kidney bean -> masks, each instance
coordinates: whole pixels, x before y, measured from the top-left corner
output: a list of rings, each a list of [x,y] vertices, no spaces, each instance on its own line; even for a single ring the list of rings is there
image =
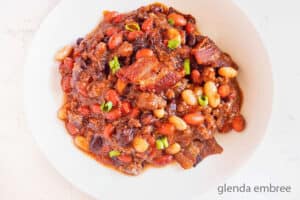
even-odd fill
[[[168,19],[171,20],[169,19],[173,20],[176,26],[185,26],[187,24],[187,20],[184,18],[185,17],[181,15],[176,13],[172,13],[168,15]]]
[[[169,123],[165,123],[161,125],[157,131],[161,134],[168,136],[169,135],[173,135],[175,132],[175,126],[173,124]]]
[[[119,96],[115,90],[111,89],[107,91],[105,97],[105,98],[107,101],[111,101],[114,106],[118,105],[118,104],[120,100]]]
[[[129,118],[135,118],[140,114],[140,110],[137,108],[133,108],[129,116],[131,117]]]
[[[110,38],[108,42],[108,45],[109,49],[113,49],[119,46],[123,41],[123,34],[121,33],[116,33],[114,34],[110,37]]]
[[[107,28],[105,32],[105,33],[107,36],[111,36],[119,31],[119,28],[114,26]]]
[[[193,82],[194,83],[198,84],[201,83],[201,75],[199,71],[195,69],[193,71],[192,69],[191,78]]]
[[[114,126],[111,124],[107,124],[104,128],[103,132],[103,136],[106,138],[110,138],[114,130]]]
[[[82,115],[85,116],[88,116],[90,114],[90,110],[88,106],[81,106],[78,108],[78,112]]]
[[[188,33],[187,37],[186,41],[187,39],[187,44],[191,47],[195,46],[196,42],[196,38],[195,35],[191,34],[189,34]]]
[[[68,76],[64,76],[61,81],[61,86],[64,92],[69,93],[71,90],[72,89],[71,84],[71,77],[72,79],[71,75],[66,75]]]
[[[94,153],[98,153],[101,148],[103,144],[103,141],[101,136],[99,135],[93,135],[91,138],[90,142],[89,143],[89,147],[90,151],[92,151]]]
[[[226,84],[219,86],[218,91],[218,92],[222,98],[224,98],[228,96],[231,92],[231,89],[229,85],[227,84]]]
[[[79,129],[73,124],[69,122],[66,124],[66,128],[68,132],[72,135],[77,135],[79,133]]]
[[[195,29],[195,24],[191,23],[187,23],[185,28],[187,32],[187,33],[191,34],[195,31],[196,27]]]
[[[96,104],[91,105],[90,107],[92,112],[96,114],[101,114],[102,112],[100,104],[94,103]]]
[[[111,112],[105,113],[105,118],[109,120],[115,120],[121,117],[121,111],[118,109],[112,109],[114,110],[109,111]]]
[[[131,110],[131,106],[129,102],[122,102],[121,106],[121,110],[123,114],[128,114],[130,111]]]
[[[130,41],[133,41],[140,37],[144,34],[142,31],[135,31],[128,33],[127,39]]]
[[[159,157],[157,158],[156,158],[153,160],[156,165],[162,166],[167,164],[171,162],[172,162],[173,158],[173,156],[171,155],[164,155]]]
[[[235,131],[240,132],[244,130],[245,128],[246,123],[244,117],[241,115],[237,115],[239,116],[235,116],[232,121],[232,127]]]
[[[142,25],[142,30],[145,31],[150,31],[148,30],[152,29],[153,25],[153,19],[151,18],[149,18],[145,20]]]
[[[183,118],[188,124],[193,125],[200,125],[204,120],[204,119],[203,115],[199,112],[194,112],[196,113],[190,113],[185,115]]]
[[[143,48],[145,49],[141,49],[137,51],[136,55],[136,59],[138,59],[144,57],[149,57],[154,55],[153,51],[151,49]]]

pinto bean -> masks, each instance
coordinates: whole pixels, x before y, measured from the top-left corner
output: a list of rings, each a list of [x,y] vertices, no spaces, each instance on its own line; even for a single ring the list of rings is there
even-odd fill
[[[108,45],[109,49],[114,49],[120,45],[121,45],[121,44],[123,41],[123,34],[121,33],[116,33],[114,34],[110,37],[110,38],[108,42]]]

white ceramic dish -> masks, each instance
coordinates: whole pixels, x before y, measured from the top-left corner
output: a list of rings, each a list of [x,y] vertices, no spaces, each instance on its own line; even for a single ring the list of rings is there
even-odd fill
[[[185,171],[177,166],[173,166],[157,169],[151,169],[137,177],[129,177],[102,166],[76,149],[73,145],[69,136],[66,132],[62,123],[57,119],[56,114],[62,100],[62,93],[60,87],[60,77],[58,73],[57,66],[53,59],[55,52],[64,45],[75,41],[77,37],[83,36],[93,29],[102,16],[102,10],[117,10],[121,12],[135,9],[142,5],[146,5],[152,1],[145,0],[136,0],[129,3],[122,0],[107,1],[93,0],[86,1],[78,0],[64,0],[53,10],[40,27],[33,42],[24,71],[25,75],[25,85],[24,89],[25,101],[25,108],[29,126],[36,141],[52,165],[68,180],[80,189],[97,198],[105,200],[132,199],[188,199],[199,196],[209,189],[222,181],[238,169],[249,158],[264,136],[271,111],[272,99],[272,79],[271,68],[266,51],[257,33],[245,15],[230,0],[201,0],[197,1],[191,0],[162,0],[161,2],[185,12],[190,13],[195,16],[201,32],[211,37],[222,49],[230,54],[240,67],[239,81],[244,93],[244,103],[242,111],[247,121],[247,129],[241,134],[234,133],[226,135],[220,135],[217,139],[224,148],[224,154],[210,157],[206,159],[194,169]]]

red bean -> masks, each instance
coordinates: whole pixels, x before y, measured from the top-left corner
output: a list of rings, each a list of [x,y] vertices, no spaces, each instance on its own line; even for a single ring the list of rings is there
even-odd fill
[[[109,112],[105,114],[105,118],[109,120],[116,120],[121,117],[121,111],[118,109],[114,109]]]
[[[128,114],[130,112],[131,108],[131,106],[129,102],[122,102],[121,109],[122,113],[124,114]]]
[[[78,109],[78,111],[81,115],[86,116],[88,116],[90,113],[89,107],[87,106],[80,106]]]
[[[149,57],[154,55],[153,51],[151,49],[143,48],[145,49],[141,49],[137,51],[136,55],[136,59],[138,59],[144,57]]]
[[[195,112],[195,113],[186,114],[183,118],[188,124],[193,125],[197,125],[201,124],[204,120],[204,119],[203,115],[199,112]]]
[[[103,134],[105,138],[110,138],[114,130],[114,128],[112,124],[108,124],[104,127]]]
[[[130,32],[127,37],[127,38],[129,41],[133,41],[140,37],[144,34],[142,31],[132,31],[134,32]]]
[[[71,91],[72,87],[71,86],[71,75],[67,75],[69,76],[64,76],[61,81],[61,84],[63,91],[67,93]]]
[[[121,33],[116,33],[114,34],[110,37],[110,38],[108,42],[108,45],[109,49],[113,49],[119,46],[123,41],[123,34]]]
[[[101,114],[102,112],[100,104],[96,104],[98,103],[91,105],[91,107],[90,107],[92,112],[96,114]]]
[[[142,30],[145,31],[150,31],[148,30],[152,29],[153,25],[153,19],[151,18],[149,18],[145,20],[142,25]]]
[[[223,85],[222,85],[218,88],[218,92],[222,98],[224,98],[230,95],[231,91],[231,89],[229,85],[225,84]]]
[[[132,118],[136,118],[140,113],[140,110],[137,108],[133,108],[130,114],[131,119]]]
[[[172,13],[168,15],[168,19],[169,19],[173,20],[176,26],[185,26],[187,24],[187,20],[184,18],[185,17],[181,15],[176,13]]]
[[[193,83],[195,83],[199,84],[201,81],[200,77],[201,79],[201,75],[199,71],[195,69],[193,70],[192,71],[191,76]]]
[[[120,100],[119,96],[115,90],[111,89],[107,91],[105,97],[105,98],[107,101],[111,101],[114,106],[118,105],[118,104]]]
[[[187,23],[185,28],[187,32],[187,33],[192,34],[195,30],[196,29],[194,24],[191,23]]]
[[[158,165],[162,166],[167,164],[171,162],[172,162],[173,158],[173,156],[171,155],[165,155],[161,156],[157,158],[154,159],[154,163],[157,165]]]
[[[129,155],[120,155],[119,157],[118,155],[118,160],[122,161],[124,163],[130,163],[132,161],[132,157]]]
[[[105,33],[107,36],[111,36],[116,33],[117,33],[119,29],[116,27],[113,26],[108,28],[107,29],[105,32]]]
[[[175,132],[175,126],[173,124],[169,123],[165,123],[163,124],[162,124],[160,128],[158,130],[159,133],[165,135],[173,135]]]
[[[245,122],[246,124],[244,117],[241,115],[237,115],[239,116],[235,116],[232,121],[232,127],[235,131],[239,132],[243,131],[245,127]]]
[[[69,123],[66,124],[67,131],[72,135],[77,135],[79,132],[79,130],[76,126],[69,122]]]

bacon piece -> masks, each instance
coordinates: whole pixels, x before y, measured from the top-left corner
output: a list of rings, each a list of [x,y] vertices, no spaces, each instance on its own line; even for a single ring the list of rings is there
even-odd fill
[[[230,66],[235,66],[235,65],[232,60],[228,55],[224,53],[216,46],[214,42],[207,37],[204,37],[196,46],[191,52],[194,56],[198,64],[204,65],[208,65],[213,67]]]
[[[176,71],[174,67],[165,65],[157,60],[157,58],[152,56],[153,57],[143,57],[139,59],[134,63],[130,66],[121,68],[117,73],[118,78],[126,82],[132,83],[138,85],[139,85],[140,89],[144,91],[160,92],[161,91],[167,89],[172,86],[176,84],[184,75],[182,72]]]

